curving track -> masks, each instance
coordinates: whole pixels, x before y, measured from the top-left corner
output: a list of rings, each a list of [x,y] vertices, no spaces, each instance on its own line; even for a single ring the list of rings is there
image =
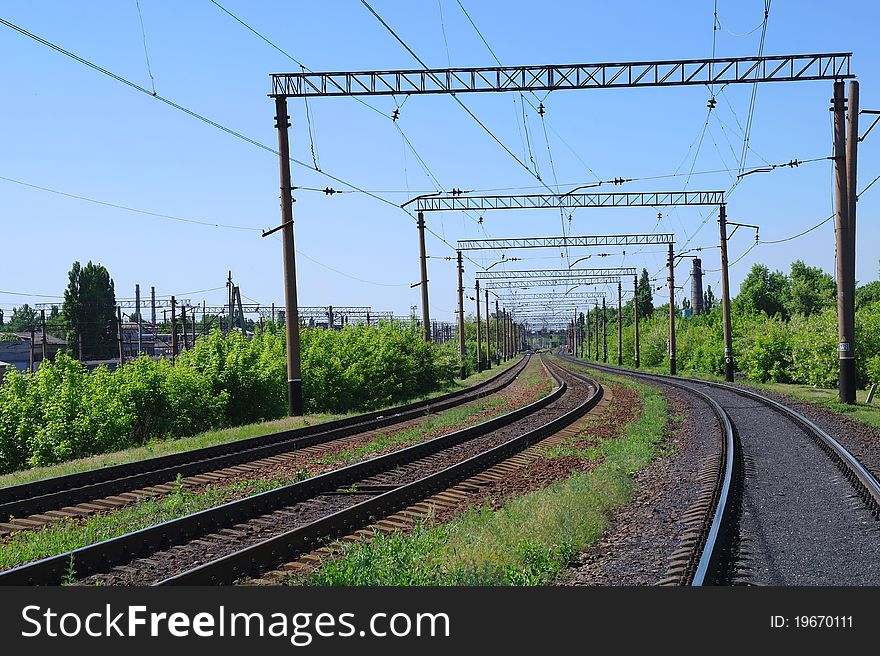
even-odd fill
[[[880,538],[876,521],[880,507],[880,486],[875,477],[829,434],[792,409],[756,393],[730,385],[629,371],[564,358],[568,363],[675,387],[713,409],[725,435],[699,501],[685,519],[686,527],[681,549],[674,555],[667,582],[695,585],[740,583],[778,585],[864,585],[880,583]]]
[[[0,489],[0,520],[19,518],[0,523],[0,535],[18,530],[33,528],[68,517],[76,517],[123,506],[144,497],[165,494],[174,488],[176,476],[188,477],[187,483],[205,483],[242,472],[248,467],[319,445],[328,446],[389,426],[415,424],[427,415],[465,404],[501,391],[511,384],[528,363],[528,355],[519,363],[472,387],[430,399],[388,409],[215,446],[52,478]]]
[[[456,483],[499,462],[569,425],[598,403],[602,395],[601,387],[583,377],[552,366],[551,374],[559,385],[550,395],[527,406],[478,425],[296,483],[14,569],[0,573],[0,584],[58,584],[72,561],[80,582],[113,584],[226,583],[269,569],[331,538],[342,535]]]

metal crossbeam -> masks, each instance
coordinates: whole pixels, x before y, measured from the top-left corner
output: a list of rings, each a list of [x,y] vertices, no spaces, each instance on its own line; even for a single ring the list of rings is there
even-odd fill
[[[271,97],[306,97],[437,94],[478,92],[539,91],[623,87],[647,87],[822,80],[838,80],[854,77],[850,72],[852,53],[823,53],[750,57],[610,63],[432,69],[412,69],[388,71],[279,73],[271,75]]]
[[[507,209],[593,208],[604,207],[651,207],[720,205],[725,203],[723,191],[675,191],[671,192],[624,192],[500,195],[460,196],[440,196],[420,198],[417,202],[416,210],[422,212],[441,211],[481,211]]]
[[[561,292],[545,292],[543,293],[531,293],[519,295],[513,295],[500,297],[499,300],[503,302],[530,301],[536,301],[543,300],[547,301],[560,300],[591,300],[605,296],[598,292],[576,292],[569,294],[565,294]]]
[[[512,271],[479,271],[475,274],[477,279],[486,280],[544,278],[585,278],[636,275],[636,269],[632,267],[613,267],[611,268],[569,269],[543,269]]]
[[[491,281],[485,283],[484,288],[491,290],[506,289],[528,289],[532,287],[563,286],[591,286],[595,285],[617,283],[622,281],[622,275],[611,275],[606,277],[582,278],[534,279]]]
[[[481,239],[459,240],[457,244],[457,250],[497,250],[521,248],[536,248],[553,247],[557,248],[574,247],[620,246],[635,245],[650,245],[674,243],[674,234],[668,233],[654,233],[652,234],[610,235],[556,237],[507,238],[497,239]]]

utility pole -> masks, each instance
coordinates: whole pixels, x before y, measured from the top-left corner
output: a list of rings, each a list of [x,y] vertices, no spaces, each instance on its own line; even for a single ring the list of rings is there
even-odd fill
[[[485,299],[485,308],[486,314],[485,329],[486,351],[486,369],[489,371],[492,367],[490,332],[490,317],[489,292],[488,288],[484,289]]]
[[[229,271],[228,274],[227,286],[228,294],[228,316],[226,334],[229,334],[232,330],[234,319],[234,287],[233,285],[231,271]]]
[[[154,328],[154,332],[158,332],[157,325],[156,306],[155,287],[151,285],[151,321]]]
[[[41,309],[40,313],[41,321],[41,343],[42,349],[41,358],[41,362],[45,362],[48,357],[47,330],[45,315],[45,310]]]
[[[117,328],[118,342],[119,364],[120,368],[124,366],[123,334],[122,323],[121,307],[117,305]]]
[[[617,362],[618,366],[622,366],[622,286],[620,281],[618,281],[617,289],[618,291],[618,297],[617,332]]]
[[[475,282],[476,295],[475,293],[476,313],[476,334],[477,356],[477,372],[479,373],[483,371],[482,356],[481,316],[480,307],[480,293],[479,278]]]
[[[35,359],[35,340],[36,336],[35,331],[35,326],[31,325],[30,347],[29,354],[29,372],[33,373],[34,369]]]
[[[463,299],[464,295],[463,278],[463,271],[462,252],[457,250],[458,297],[458,322],[459,344],[460,366],[460,379],[466,378],[466,367],[465,363],[466,353],[465,333],[464,308]]]
[[[142,321],[141,314],[140,291],[139,284],[136,284],[135,293],[135,300],[138,330],[137,337],[137,351],[138,355],[142,354],[143,350]]]
[[[634,275],[633,279],[634,287],[633,307],[634,323],[634,364],[635,368],[639,368],[640,364],[639,326],[638,305],[638,277]]]
[[[727,235],[726,204],[721,204],[719,208],[719,217],[721,265],[722,304],[723,324],[725,379],[729,382],[733,382],[734,378],[733,374],[734,370],[730,306],[728,270]]]
[[[668,243],[668,267],[669,272],[668,277],[669,299],[669,335],[668,339],[669,353],[669,365],[670,375],[676,375],[676,346],[675,323],[675,293],[674,270],[674,260],[673,243]]]
[[[599,310],[598,301],[595,304],[595,325],[596,329],[595,344],[595,361],[598,362],[600,357],[599,348],[599,328],[600,324],[599,315]]]
[[[177,330],[176,307],[176,300],[175,296],[171,296],[171,328],[172,350],[172,363],[174,363],[178,352],[178,335]]]
[[[333,330],[335,321],[334,313],[332,304],[327,309],[328,321],[328,329]]]
[[[837,297],[839,349],[839,398],[842,403],[853,404],[856,396],[855,363],[854,305],[855,270],[855,212],[857,196],[856,180],[857,176],[858,108],[858,82],[850,82],[849,115],[848,126],[846,120],[846,101],[843,81],[836,81],[834,85],[833,105],[835,181],[835,217]]]
[[[592,336],[592,331],[591,314],[589,308],[587,304],[585,315],[586,319],[586,359],[589,360],[591,356],[592,350],[591,346]]]
[[[290,159],[288,136],[289,121],[286,96],[276,96],[276,126],[278,130],[279,144],[280,178],[283,236],[283,251],[285,282],[285,305],[288,384],[288,411],[290,416],[301,416],[303,412],[303,405],[300,351],[299,322],[297,300],[295,250],[293,226],[293,205],[290,168]]]
[[[603,346],[603,352],[602,359],[603,363],[607,363],[607,356],[608,352],[607,343],[607,316],[606,301],[603,295],[602,310],[602,318],[603,338],[602,342]]]
[[[181,308],[181,312],[183,332],[183,350],[186,350],[188,347],[188,336],[187,319],[186,306],[182,304]]]
[[[496,364],[500,366],[501,362],[501,352],[500,329],[500,315],[499,302],[496,298],[495,305],[495,346]]]
[[[417,215],[417,226],[419,234],[421,287],[422,311],[424,334],[425,341],[431,341],[430,320],[428,286],[426,245],[425,238],[425,227],[424,214],[420,211]]]

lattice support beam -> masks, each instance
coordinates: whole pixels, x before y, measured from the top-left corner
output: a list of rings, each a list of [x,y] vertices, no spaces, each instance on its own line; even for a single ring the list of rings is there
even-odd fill
[[[478,280],[489,280],[547,278],[603,278],[611,276],[632,276],[638,274],[634,267],[612,267],[610,268],[568,269],[544,269],[509,271],[478,271],[475,275]]]
[[[545,91],[600,88],[677,86],[723,84],[743,84],[813,80],[840,80],[851,77],[851,53],[826,53],[749,57],[610,63],[430,69],[411,69],[383,71],[278,73],[271,75],[271,97],[315,97],[438,94],[481,92]]]
[[[440,211],[472,211],[481,212],[491,210],[529,209],[544,209],[561,208],[568,209],[591,208],[630,207],[705,206],[715,206],[725,203],[723,191],[667,191],[665,192],[620,192],[510,195],[448,196],[439,196],[420,198],[417,202],[417,211],[423,212]]]
[[[641,245],[665,245],[669,243],[674,243],[674,233],[655,233],[653,234],[614,235],[551,237],[540,237],[460,240],[457,243],[457,250],[498,250],[524,248],[550,248],[618,246]]]

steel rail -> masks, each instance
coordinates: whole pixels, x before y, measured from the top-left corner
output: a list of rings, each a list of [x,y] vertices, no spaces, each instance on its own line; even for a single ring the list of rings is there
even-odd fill
[[[724,556],[729,548],[732,535],[731,530],[735,513],[735,485],[742,477],[741,448],[735,426],[729,415],[719,403],[708,395],[668,376],[626,371],[625,374],[648,379],[658,377],[664,379],[664,383],[690,392],[705,402],[715,415],[723,432],[722,445],[722,463],[715,481],[710,509],[711,518],[704,522],[694,555],[699,554],[686,570],[686,576],[691,586],[697,587],[715,584]],[[592,367],[603,371],[622,373],[620,369],[577,360],[561,353],[560,359],[576,365]]]
[[[575,408],[540,427],[527,432],[502,444],[425,477],[279,535],[161,581],[156,585],[214,585],[233,582],[243,577],[256,575],[314,547],[320,543],[340,536],[380,516],[395,512],[418,500],[449,487],[525,449],[572,423],[598,404],[604,394],[601,384],[565,370],[568,374],[588,382],[597,391]],[[568,387],[560,375],[547,367],[559,384],[557,391],[560,397]]]
[[[441,411],[499,391],[511,384],[526,365],[527,358],[519,364],[471,387],[413,403],[324,423],[279,432],[224,444],[41,480],[0,489],[0,521],[10,516],[23,517],[173,480],[177,474],[188,476],[252,461],[420,417],[429,412]]]
[[[253,518],[333,490],[364,478],[439,452],[447,448],[504,427],[553,403],[567,392],[564,380],[550,395],[496,418],[412,446],[268,491],[224,504],[38,561],[0,572],[0,585],[48,585],[61,583],[71,562],[79,578],[134,559],[144,555]]]

